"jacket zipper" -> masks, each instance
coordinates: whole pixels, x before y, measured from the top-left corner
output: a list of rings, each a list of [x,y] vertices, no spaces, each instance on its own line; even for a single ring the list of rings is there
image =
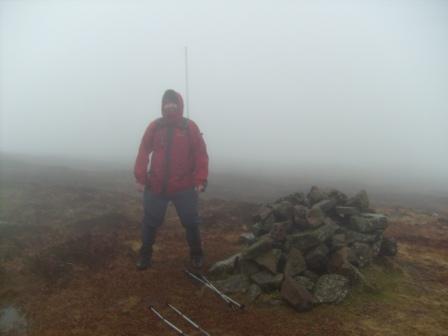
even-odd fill
[[[166,128],[167,136],[167,140],[165,156],[165,171],[162,188],[162,194],[166,194],[168,183],[170,170],[171,156],[171,150],[174,132],[174,127],[168,127]]]

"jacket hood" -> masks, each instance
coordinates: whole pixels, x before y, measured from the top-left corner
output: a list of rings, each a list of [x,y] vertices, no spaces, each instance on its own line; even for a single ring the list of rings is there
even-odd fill
[[[184,105],[182,96],[177,92],[173,90],[169,89],[170,90],[166,90],[162,98],[161,109],[162,116],[167,122],[171,123],[175,123],[179,121],[183,118],[183,115]],[[177,103],[178,107],[177,112],[175,113],[168,114],[163,110],[163,106],[167,101],[171,101]]]

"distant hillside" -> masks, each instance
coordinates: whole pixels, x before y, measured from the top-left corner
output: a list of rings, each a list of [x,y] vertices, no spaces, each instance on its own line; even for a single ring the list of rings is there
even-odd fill
[[[343,178],[339,175],[326,173],[322,167],[321,171],[302,171],[296,174],[266,173],[266,169],[261,172],[240,171],[233,169],[227,169],[211,170],[208,189],[203,198],[219,198],[231,200],[241,200],[251,202],[267,202],[286,194],[298,191],[307,192],[312,185],[337,188],[348,193],[353,193],[361,189],[366,189],[375,206],[403,206],[423,209],[429,211],[448,212],[448,192],[432,192],[421,189],[418,193],[409,188],[389,186],[385,181],[381,183],[365,178],[360,174],[347,175]],[[127,165],[115,163],[75,160],[0,154],[0,184],[4,186],[20,183],[44,184],[88,188],[122,192],[137,196],[135,188],[131,162]]]

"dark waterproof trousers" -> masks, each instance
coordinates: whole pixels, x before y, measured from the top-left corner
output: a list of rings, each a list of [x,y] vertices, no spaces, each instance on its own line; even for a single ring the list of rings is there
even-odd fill
[[[155,194],[146,188],[143,195],[144,213],[142,227],[142,246],[140,252],[142,257],[150,257],[152,254],[152,247],[155,241],[158,229],[164,220],[167,207],[170,201],[174,204],[175,208],[180,220],[186,231],[186,237],[190,250],[190,256],[203,256],[202,246],[199,228],[200,220],[198,209],[198,193],[192,188],[167,196]]]

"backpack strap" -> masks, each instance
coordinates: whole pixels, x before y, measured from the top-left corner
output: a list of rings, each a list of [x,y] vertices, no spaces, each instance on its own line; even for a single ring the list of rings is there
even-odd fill
[[[185,129],[187,132],[189,137],[190,134],[189,121],[189,119],[187,118],[183,118],[182,121],[181,128]]]
[[[190,131],[189,123],[189,119],[184,117],[182,121],[182,128],[186,131],[188,139],[189,145],[189,149],[191,155],[193,152],[193,146]]]

